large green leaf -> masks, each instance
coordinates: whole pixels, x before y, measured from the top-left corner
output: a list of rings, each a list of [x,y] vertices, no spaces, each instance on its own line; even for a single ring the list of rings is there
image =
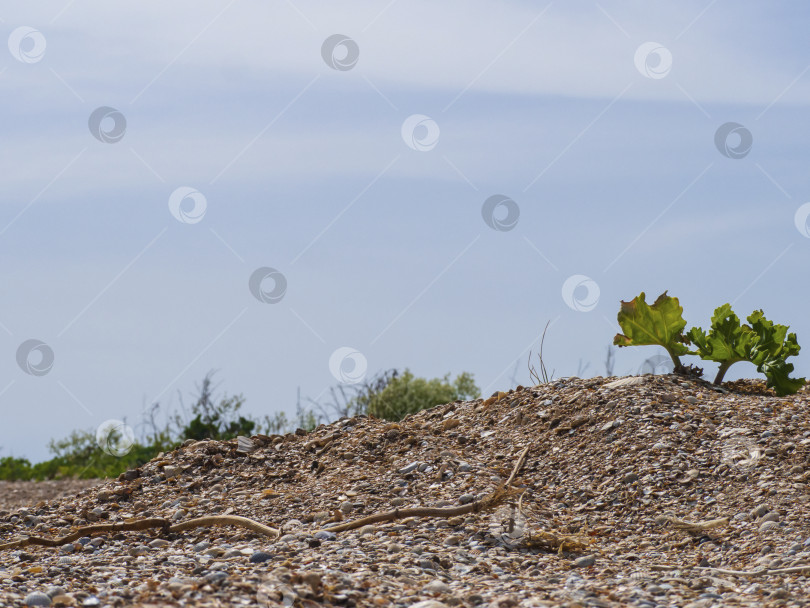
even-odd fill
[[[622,301],[617,320],[624,333],[615,335],[614,344],[618,346],[657,345],[665,348],[670,355],[677,369],[683,368],[678,356],[689,354],[688,339],[683,333],[686,323],[682,316],[683,310],[677,298],[668,296],[666,292],[660,295],[651,306],[646,303],[645,295],[643,291],[639,296],[628,302]]]
[[[767,387],[772,387],[779,396],[794,393],[805,383],[804,378],[793,379],[788,376],[794,369],[793,364],[785,362],[788,357],[798,354],[800,348],[793,333],[787,334],[788,327],[768,321],[761,310],[753,312],[747,319],[750,325],[741,323],[729,304],[724,304],[716,309],[711,319],[712,325],[708,334],[701,329],[696,327],[689,330],[687,336],[697,347],[697,353],[702,359],[716,361],[721,365],[714,383],[720,383],[729,367],[735,363],[742,361],[748,361],[756,365],[758,371],[767,377]]]

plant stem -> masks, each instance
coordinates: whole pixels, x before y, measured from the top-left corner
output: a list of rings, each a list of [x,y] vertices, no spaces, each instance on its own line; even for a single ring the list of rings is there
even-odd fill
[[[725,362],[721,363],[714,381],[714,384],[717,385],[721,384],[724,376],[726,372],[733,362]]]
[[[674,364],[674,369],[673,371],[677,372],[683,368],[683,366],[678,356],[676,355],[671,351],[667,349],[667,351],[671,358]]]

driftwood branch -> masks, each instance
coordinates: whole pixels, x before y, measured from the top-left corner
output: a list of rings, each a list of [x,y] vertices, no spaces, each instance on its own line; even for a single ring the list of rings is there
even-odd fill
[[[787,574],[802,574],[806,575],[810,574],[810,563],[809,565],[775,569],[770,569],[764,568],[751,571],[740,571],[715,568],[705,568],[697,567],[696,570],[717,574],[738,576],[745,577],[754,577]]]
[[[98,524],[81,527],[66,536],[54,539],[35,536],[31,536],[6,543],[0,545],[0,550],[15,549],[31,545],[36,545],[48,547],[56,547],[75,541],[82,537],[97,533],[111,533],[159,528],[164,533],[170,533],[181,532],[199,527],[208,527],[220,525],[230,525],[245,528],[262,535],[274,538],[279,537],[279,531],[255,521],[241,516],[223,515],[221,516],[207,516],[193,519],[173,524],[168,520],[163,518],[149,518],[134,520],[130,520],[118,523]]]
[[[729,518],[721,518],[699,522],[688,521],[679,519],[671,515],[663,515],[655,519],[658,524],[671,524],[673,528],[684,531],[690,534],[702,534],[711,529],[721,527],[729,524]]]
[[[521,491],[511,487],[512,482],[524,464],[529,449],[528,445],[520,454],[507,481],[490,494],[482,499],[468,504],[454,507],[418,507],[394,510],[375,514],[356,520],[327,528],[328,531],[336,533],[355,529],[372,524],[391,521],[408,517],[436,517],[447,518],[490,510]]]

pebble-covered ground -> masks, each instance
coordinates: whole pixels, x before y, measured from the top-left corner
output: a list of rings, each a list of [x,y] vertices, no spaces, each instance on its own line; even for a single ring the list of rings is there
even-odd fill
[[[809,391],[778,399],[757,382],[741,381],[718,389],[705,382],[673,376],[626,378],[567,379],[498,394],[488,399],[438,406],[395,424],[363,417],[342,420],[306,433],[218,442],[192,442],[112,481],[65,498],[0,512],[0,546],[28,535],[55,537],[89,524],[159,517],[177,523],[208,515],[240,515],[282,530],[276,539],[235,527],[203,527],[177,533],[148,530],[88,536],[56,548],[33,546],[0,550],[0,606],[395,606],[425,608],[449,606],[639,606],[810,606],[810,436]],[[508,501],[483,512],[444,517],[406,517],[336,533],[329,527],[393,509],[471,506],[506,482],[525,447],[529,448]]]

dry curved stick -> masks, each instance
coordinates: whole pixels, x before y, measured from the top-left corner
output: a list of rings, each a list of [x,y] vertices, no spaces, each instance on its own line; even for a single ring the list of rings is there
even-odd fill
[[[35,536],[31,536],[11,542],[0,544],[0,550],[20,548],[30,545],[36,545],[50,547],[60,546],[74,541],[82,537],[97,533],[109,533],[142,530],[153,528],[161,528],[164,533],[180,532],[199,527],[208,527],[218,525],[232,525],[248,529],[259,534],[275,538],[279,536],[279,531],[255,521],[241,516],[223,515],[219,516],[207,516],[196,518],[173,524],[169,520],[162,518],[149,518],[106,524],[97,524],[82,527],[63,537],[52,539]]]
[[[488,510],[496,506],[518,491],[503,487],[499,487],[496,491],[481,500],[455,507],[418,507],[403,509],[396,509],[392,511],[374,514],[363,518],[335,526],[330,526],[324,530],[331,532],[341,532],[359,528],[363,526],[386,521],[392,521],[408,517],[441,517],[446,518]]]
[[[360,519],[329,527],[325,530],[336,533],[359,528],[363,526],[381,522],[392,521],[408,517],[440,517],[447,518],[472,513],[476,513],[490,509],[498,505],[513,495],[517,494],[519,490],[511,488],[511,483],[523,465],[530,446],[527,446],[521,453],[506,482],[489,495],[482,499],[468,504],[455,507],[417,507],[405,509],[396,509],[392,511],[374,514]]]
[[[691,534],[701,534],[708,530],[719,527],[724,526],[729,524],[729,518],[721,518],[699,522],[693,522],[679,519],[671,515],[663,515],[655,519],[658,524],[670,523],[674,528],[685,531]]]
[[[695,569],[702,571],[707,571],[718,574],[748,577],[766,576],[770,575],[789,574],[810,574],[810,565],[802,566],[775,569],[770,569],[764,568],[752,571],[740,571],[715,568],[704,568],[698,567]]]
[[[522,467],[524,463],[527,454],[529,450],[530,446],[526,446],[519,456],[517,461],[509,477],[504,485],[507,487],[509,487],[517,474]]]

